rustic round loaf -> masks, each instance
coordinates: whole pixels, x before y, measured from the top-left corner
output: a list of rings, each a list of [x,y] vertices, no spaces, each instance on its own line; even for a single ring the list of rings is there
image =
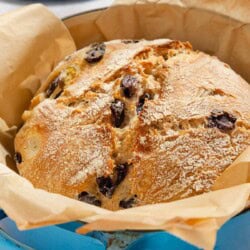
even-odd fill
[[[221,62],[217,58],[192,50],[190,43],[161,39],[153,41],[119,40],[93,44],[69,56],[57,66],[33,99],[29,110],[23,114],[24,124],[17,134],[15,141],[15,156],[20,174],[32,182],[35,187],[44,189],[112,210],[142,205],[176,200],[210,191],[215,181],[221,174],[250,144],[250,86],[227,65]]]

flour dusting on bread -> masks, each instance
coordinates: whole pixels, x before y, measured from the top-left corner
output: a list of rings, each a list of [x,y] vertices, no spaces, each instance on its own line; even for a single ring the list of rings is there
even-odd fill
[[[16,136],[15,145],[17,165],[21,175],[30,180],[36,187],[41,188],[113,210],[180,199],[210,191],[216,179],[250,144],[250,86],[227,65],[221,62],[216,58],[192,49],[191,43],[162,39],[152,41],[140,40],[118,40],[102,43],[95,43],[74,53],[59,64],[49,76],[46,84],[41,87],[32,101],[30,108],[23,114],[24,124]]]

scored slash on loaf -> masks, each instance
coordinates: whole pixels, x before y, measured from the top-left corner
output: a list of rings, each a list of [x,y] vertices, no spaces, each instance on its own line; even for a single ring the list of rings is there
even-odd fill
[[[189,43],[164,39],[151,41],[119,40],[93,44],[67,57],[53,71],[33,99],[29,109],[23,113],[24,124],[15,138],[16,161],[20,174],[32,182],[35,187],[58,193],[98,206],[113,210],[180,199],[210,191],[216,179],[250,144],[250,86],[227,65],[221,62],[216,58],[194,50]]]

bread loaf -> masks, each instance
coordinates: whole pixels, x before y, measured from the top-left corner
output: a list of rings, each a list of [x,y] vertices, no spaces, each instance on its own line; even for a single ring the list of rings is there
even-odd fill
[[[23,113],[24,124],[15,137],[15,156],[20,174],[32,182],[35,187],[44,189],[112,210],[181,199],[210,191],[216,179],[250,144],[250,86],[226,64],[221,62],[215,57],[193,50],[189,43],[164,39],[151,41],[119,40],[93,44],[70,55],[55,68],[32,101],[30,109]]]

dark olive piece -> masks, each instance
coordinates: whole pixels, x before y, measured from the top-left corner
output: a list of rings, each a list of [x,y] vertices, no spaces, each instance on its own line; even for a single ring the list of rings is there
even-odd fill
[[[115,185],[119,185],[124,179],[126,176],[128,172],[128,167],[130,166],[126,163],[122,164],[120,164],[115,167],[116,177]]]
[[[19,152],[15,152],[14,157],[15,162],[18,164],[20,164],[22,161],[22,156]]]
[[[136,91],[136,87],[138,82],[137,78],[131,75],[125,75],[122,80],[120,86],[123,92],[124,96],[128,98],[132,97],[135,93]]]
[[[139,43],[140,41],[141,40],[129,39],[127,40],[122,40],[122,43],[126,44],[135,43]]]
[[[84,59],[89,63],[95,63],[100,61],[103,57],[105,53],[106,47],[107,46],[103,43],[95,43],[91,45],[89,50],[86,53],[86,55]]]
[[[111,103],[111,106],[112,120],[113,125],[118,128],[121,126],[124,120],[125,116],[125,104],[121,101],[117,99]]]
[[[140,113],[142,110],[146,99],[149,100],[153,99],[152,98],[152,97],[149,93],[145,93],[139,98],[139,102],[137,103],[137,107],[136,109],[137,113]]]
[[[104,195],[109,198],[111,198],[117,186],[123,181],[126,176],[128,172],[129,165],[126,163],[122,164],[120,164],[115,167],[114,170],[114,175],[112,175],[112,179],[110,176],[104,177],[104,176],[96,178],[96,181],[100,192]]]
[[[92,195],[87,192],[84,191],[82,192],[78,195],[78,200],[85,202],[89,204],[91,204],[97,206],[101,206],[101,201],[97,199],[94,195]]]
[[[108,176],[106,177],[98,177],[96,180],[97,184],[99,188],[99,191],[104,195],[109,198],[111,198],[114,192],[115,188],[115,183],[114,185],[112,179]]]
[[[119,203],[119,207],[127,209],[128,208],[134,207],[132,206],[135,204],[136,200],[137,195],[136,197],[136,195],[128,199],[121,200]]]
[[[226,132],[234,129],[235,127],[236,117],[235,117],[227,112],[220,110],[213,110],[211,113],[210,117],[208,119],[208,127],[216,127],[222,131]]]
[[[58,86],[62,88],[64,84],[64,82],[60,77],[59,75],[58,77],[53,80],[50,84],[47,90],[46,91],[46,97],[50,97],[55,90]]]

